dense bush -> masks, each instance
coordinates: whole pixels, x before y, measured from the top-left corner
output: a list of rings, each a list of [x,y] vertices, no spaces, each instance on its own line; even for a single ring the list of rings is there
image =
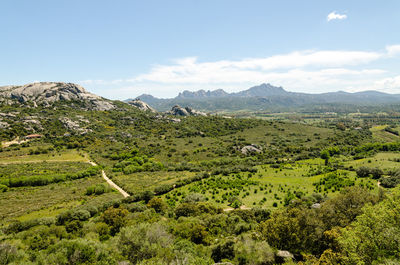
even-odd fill
[[[393,188],[400,184],[400,170],[396,170],[394,171],[389,173],[387,177],[383,177],[379,179],[381,186],[382,186],[386,188]]]
[[[110,231],[111,235],[114,235],[119,232],[119,231],[122,227],[126,225],[127,221],[127,216],[129,212],[124,208],[117,208],[111,207],[102,213],[101,218],[104,222],[105,223],[110,226]]]
[[[365,178],[371,176],[372,176],[373,179],[378,179],[383,175],[383,171],[381,169],[377,168],[370,168],[363,166],[361,166],[356,170],[357,176],[361,178]]]
[[[94,194],[96,195],[100,195],[109,191],[111,190],[105,185],[103,184],[95,184],[97,185],[93,185],[86,188],[86,192],[85,194],[89,196]]]
[[[149,224],[143,223],[136,226],[132,226],[123,228],[117,238],[118,246],[122,253],[128,260],[134,264],[136,264],[145,259],[150,259],[160,254],[167,248],[171,246],[173,242],[173,237],[169,234],[164,226],[160,224]]]
[[[47,185],[52,183],[56,183],[84,178],[97,175],[100,173],[100,167],[94,166],[86,170],[73,174],[63,174],[51,176],[47,176],[43,175],[34,176],[16,177],[4,178],[4,177],[0,179],[0,184],[9,187],[37,186],[42,186]]]
[[[119,154],[115,154],[108,156],[113,160],[119,160],[113,167],[113,171],[116,172],[122,171],[125,174],[130,174],[138,172],[147,171],[159,171],[164,169],[164,165],[145,155],[139,155],[139,151],[137,149],[133,149],[133,150],[129,152],[124,152]]]
[[[0,185],[0,192],[6,192],[8,190],[8,186],[1,184]]]

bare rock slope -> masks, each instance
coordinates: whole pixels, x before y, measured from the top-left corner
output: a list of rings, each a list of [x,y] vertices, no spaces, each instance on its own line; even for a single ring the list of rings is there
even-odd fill
[[[39,82],[24,85],[22,86],[6,86],[0,87],[0,103],[11,104],[16,102],[37,105],[43,105],[47,106],[53,103],[61,101],[67,102],[70,101],[82,101],[87,109],[102,110],[109,110],[115,108],[115,107],[110,101],[89,92],[79,85],[71,83],[55,82]]]
[[[127,103],[143,111],[147,111],[154,112],[155,114],[156,110],[154,109],[146,103],[140,100],[141,99],[136,99],[134,100],[128,101]]]

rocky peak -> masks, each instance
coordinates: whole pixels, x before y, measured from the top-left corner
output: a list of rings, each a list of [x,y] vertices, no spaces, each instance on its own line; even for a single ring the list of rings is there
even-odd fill
[[[193,92],[186,90],[180,93],[179,94],[176,98],[196,98],[215,97],[224,97],[229,95],[228,93],[221,89],[218,89],[213,91],[207,90],[209,91],[201,90],[200,90]]]
[[[19,86],[10,86],[0,87],[0,102],[2,101],[8,103],[18,102],[21,103],[32,103],[35,105],[49,105],[52,103],[60,101],[83,101],[89,109],[102,110],[109,110],[115,107],[111,102],[87,91],[79,85],[71,83],[55,82],[38,82]]]
[[[254,86],[246,90],[236,93],[231,94],[234,96],[245,97],[260,97],[279,96],[286,95],[289,93],[286,91],[281,87],[277,87],[272,85],[268,83],[268,84],[263,83],[263,84],[256,86]]]

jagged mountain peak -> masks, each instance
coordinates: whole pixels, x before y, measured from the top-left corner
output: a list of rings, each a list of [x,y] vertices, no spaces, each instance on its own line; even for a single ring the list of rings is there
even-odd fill
[[[192,92],[187,90],[186,90],[180,93],[179,94],[176,98],[195,98],[214,97],[222,97],[230,95],[222,89],[219,89],[211,91],[210,90],[206,91],[202,89],[200,90]]]
[[[234,96],[249,97],[264,97],[280,95],[285,95],[289,93],[281,87],[277,87],[272,85],[268,83],[263,83],[263,84],[256,86],[254,86],[246,90],[237,93],[233,93]]]

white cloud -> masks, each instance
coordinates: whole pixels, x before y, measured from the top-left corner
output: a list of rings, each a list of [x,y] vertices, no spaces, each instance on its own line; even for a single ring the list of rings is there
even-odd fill
[[[347,15],[345,14],[340,14],[335,12],[337,11],[332,11],[334,12],[329,13],[327,17],[327,20],[328,22],[332,20],[343,20],[347,18]]]
[[[386,49],[387,53],[389,57],[392,57],[398,54],[400,54],[400,45],[390,45],[392,46],[387,46]]]
[[[377,89],[383,90],[389,92],[395,93],[399,93],[400,87],[400,74],[399,76],[391,77],[376,81],[374,84],[374,88]]]
[[[400,54],[400,45],[391,45],[380,51],[313,50],[299,51],[260,58],[246,58],[239,60],[200,61],[197,57],[190,57],[173,60],[170,64],[155,65],[146,73],[140,74],[128,79],[120,79],[108,81],[104,80],[86,80],[77,82],[87,87],[106,97],[123,99],[136,96],[145,93],[160,97],[173,97],[183,90],[214,89],[222,88],[229,92],[239,91],[264,82],[283,87],[290,91],[315,93],[342,90],[355,91],[370,89],[382,90],[388,92],[400,92],[399,78],[393,78],[393,73],[371,66],[376,62],[380,64],[386,60]]]
[[[197,57],[192,57],[175,60],[173,64],[169,65],[157,65],[153,67],[149,73],[142,74],[128,81],[133,82],[147,82],[174,83],[178,84],[187,83],[203,83],[207,84],[211,83],[244,82],[251,80],[265,80],[266,74],[273,71],[282,71],[307,67],[314,68],[334,68],[346,66],[353,66],[361,64],[365,64],[381,58],[383,54],[376,52],[352,51],[299,51],[287,54],[279,55],[263,58],[251,58],[235,61],[224,60],[212,62],[198,62]]]

